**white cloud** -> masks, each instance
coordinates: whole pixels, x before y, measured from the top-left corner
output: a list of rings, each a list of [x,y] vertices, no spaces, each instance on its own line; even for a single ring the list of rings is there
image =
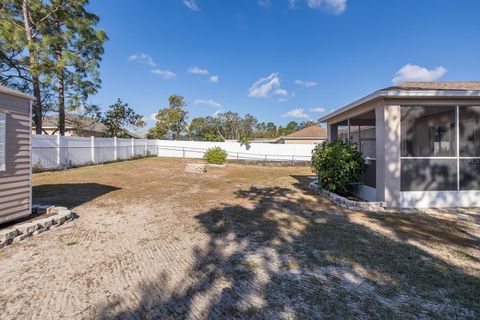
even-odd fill
[[[287,118],[311,118],[305,113],[303,108],[295,108],[297,109],[293,109],[283,114],[282,117]]]
[[[269,97],[272,93],[278,96],[287,96],[288,92],[281,87],[280,79],[278,73],[273,73],[266,77],[262,78],[258,80],[249,88],[249,92],[248,96],[250,97],[265,98]]]
[[[318,9],[325,8],[330,10],[337,14],[341,14],[346,10],[347,4],[347,0],[307,0],[307,6],[313,9]]]
[[[432,81],[436,80],[444,75],[448,70],[442,66],[439,66],[433,69],[428,69],[417,65],[407,64],[398,71],[397,72],[392,80],[393,83],[397,83],[407,81]]]
[[[171,71],[167,70],[156,69],[152,69],[151,72],[154,74],[164,78],[167,79],[175,78],[177,75]]]
[[[287,101],[287,99],[285,98],[281,98],[277,100],[277,102],[282,103]]]
[[[211,76],[210,76],[209,80],[210,82],[214,82],[215,83],[219,81],[219,76],[217,75],[213,75]]]
[[[150,115],[150,119],[146,120],[149,121],[149,120],[151,121],[157,122],[155,121],[157,121],[156,117],[158,113],[153,113]]]
[[[188,8],[194,11],[200,11],[200,9],[196,1],[197,0],[183,0],[183,4]]]
[[[318,83],[316,82],[310,81],[296,80],[293,82],[297,85],[302,86],[308,88],[314,87],[318,85]]]
[[[259,0],[258,3],[260,6],[266,9],[269,9],[270,8],[272,4],[271,0]]]
[[[128,57],[128,61],[137,62],[149,65],[149,66],[154,67],[156,66],[156,64],[153,59],[149,54],[143,53],[135,53],[137,54],[133,54]]]
[[[313,108],[309,110],[310,112],[321,113],[325,112],[326,110],[326,109],[319,107],[317,108]]]
[[[198,99],[194,101],[194,104],[202,104],[207,105],[211,107],[217,108],[221,108],[222,106],[219,102],[215,101],[210,99],[211,100],[209,100]]]
[[[206,69],[200,68],[196,66],[192,66],[188,68],[187,72],[191,74],[205,75],[209,75],[209,71]]]
[[[289,0],[289,7],[292,11],[293,10],[297,8],[297,4],[298,0]]]
[[[274,91],[274,95],[284,97],[288,96],[288,92],[284,89],[280,88]]]

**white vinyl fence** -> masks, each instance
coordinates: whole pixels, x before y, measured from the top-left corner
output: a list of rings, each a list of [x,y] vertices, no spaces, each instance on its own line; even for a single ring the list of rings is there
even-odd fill
[[[210,142],[188,141],[178,141],[158,140],[158,156],[171,157],[196,158],[202,158],[206,150],[213,147],[219,147],[227,151],[228,156],[227,158],[232,160],[271,161],[293,162],[291,163],[310,161],[314,144],[282,144],[260,143],[251,143],[249,147],[243,146],[236,142]]]
[[[71,167],[110,162],[157,155],[157,140],[135,139],[105,138],[83,137],[51,136],[42,135],[32,135],[32,164],[35,169],[61,169]]]
[[[284,144],[252,143],[249,147],[243,146],[236,142],[206,142],[135,139],[81,137],[68,137],[40,135],[32,135],[32,164],[36,170],[45,170],[58,169],[117,161],[150,156],[189,158],[202,158],[207,149],[218,146],[227,151],[228,159],[254,161],[278,161],[295,163],[310,161],[312,151],[315,145],[311,144]]]

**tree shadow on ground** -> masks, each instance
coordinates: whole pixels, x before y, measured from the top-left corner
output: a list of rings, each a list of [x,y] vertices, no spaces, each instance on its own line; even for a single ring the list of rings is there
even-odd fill
[[[196,217],[209,238],[208,246],[196,248],[194,263],[190,271],[173,290],[166,289],[169,278],[166,270],[158,275],[158,280],[143,284],[137,307],[131,310],[116,310],[117,300],[100,307],[99,317],[105,319],[174,319],[219,319],[234,318],[249,319],[310,318],[403,318],[480,318],[480,280],[477,273],[472,274],[407,242],[404,238],[389,237],[351,219],[351,212],[340,209],[324,199],[304,196],[293,189],[279,187],[251,188],[236,191],[235,196],[241,204],[223,204]],[[441,241],[438,236],[431,236],[430,241]],[[421,232],[430,234],[434,231],[428,228]],[[476,239],[469,239],[468,244],[473,244]]]
[[[63,206],[71,209],[93,200],[106,194],[120,189],[120,188],[113,186],[95,183],[80,183],[76,184],[72,183],[73,184],[46,184],[33,186],[32,190],[33,200],[33,204],[43,204],[59,206]]]

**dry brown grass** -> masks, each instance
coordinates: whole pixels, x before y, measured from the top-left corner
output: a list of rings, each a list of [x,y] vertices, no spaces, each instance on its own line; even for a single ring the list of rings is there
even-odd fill
[[[8,317],[34,314],[38,318],[150,318],[290,318],[443,318],[480,318],[480,285],[479,214],[470,212],[441,212],[406,214],[356,212],[342,209],[307,191],[309,168],[269,167],[230,164],[225,168],[212,168],[204,175],[188,175],[183,172],[186,163],[178,159],[147,159],[34,175],[34,197],[37,202],[68,206],[80,216],[74,224],[0,251],[0,312]],[[64,290],[66,282],[73,284]],[[43,289],[22,290],[26,287]]]

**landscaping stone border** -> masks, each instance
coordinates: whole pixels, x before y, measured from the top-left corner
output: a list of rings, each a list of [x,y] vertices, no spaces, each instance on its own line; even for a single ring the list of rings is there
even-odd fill
[[[355,201],[355,200],[348,199],[337,194],[318,187],[318,181],[314,180],[315,181],[310,182],[309,187],[316,193],[322,196],[329,198],[333,202],[339,206],[345,208],[353,210],[372,211],[372,212],[385,211],[386,203],[384,202]]]
[[[209,167],[222,168],[226,167],[226,164],[221,164],[207,163],[208,168]]]
[[[185,170],[186,173],[193,173],[197,174],[200,173],[204,173],[207,171],[206,168],[206,164],[204,163],[187,163]]]
[[[18,224],[0,231],[0,248],[1,248],[25,239],[28,237],[37,235],[51,229],[57,228],[61,225],[74,219],[74,215],[71,211],[64,207],[44,206],[33,206],[32,212],[39,214],[54,214],[44,218],[38,219],[36,220]]]

